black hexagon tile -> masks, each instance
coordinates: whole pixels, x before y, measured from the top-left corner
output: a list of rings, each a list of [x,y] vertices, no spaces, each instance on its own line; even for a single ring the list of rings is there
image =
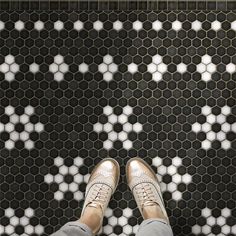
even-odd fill
[[[117,160],[121,167],[121,178],[117,189],[109,204],[100,233],[104,235],[134,235],[137,231],[142,219],[132,195],[126,183],[125,165],[131,157],[140,156],[152,166],[161,182],[165,202],[173,230],[175,235],[232,236],[236,234],[236,161],[235,157],[236,109],[235,105],[236,71],[236,15],[234,2],[212,2],[128,2],[80,2],[56,2],[0,3],[0,109],[0,236],[16,236],[49,235],[58,229],[67,222],[78,218],[81,212],[86,185],[92,169],[99,161],[108,156]]]

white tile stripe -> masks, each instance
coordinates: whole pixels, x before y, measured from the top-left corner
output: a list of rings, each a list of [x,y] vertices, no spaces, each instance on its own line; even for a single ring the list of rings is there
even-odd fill
[[[196,31],[198,31],[202,29],[202,25],[205,21],[201,22],[201,21],[196,20],[192,22],[191,23],[192,29]],[[217,31],[221,30],[222,28],[222,22],[216,20],[212,22],[211,23],[211,29]],[[172,22],[172,29],[176,31],[178,31],[182,29],[183,22],[179,21],[180,20],[176,20]],[[152,26],[153,30],[157,31],[161,30],[164,22],[157,20],[153,22],[152,21]],[[65,28],[64,27],[64,22],[63,22],[59,20],[55,22],[54,23],[54,29],[58,31],[60,31]],[[143,27],[143,22],[142,22],[138,20],[134,22],[133,23],[133,29],[137,31],[139,31],[144,28]],[[15,29],[19,31],[23,30],[25,28],[25,24],[23,21],[19,20],[13,24],[15,24]],[[82,30],[84,27],[84,22],[78,20],[74,22],[74,29],[78,31]],[[102,30],[103,28],[103,24],[105,24],[101,21],[97,20],[97,21],[93,22],[93,28],[98,31]],[[113,27],[116,31],[120,31],[123,27],[123,22],[122,22],[118,20],[114,22],[113,23]],[[44,29],[44,22],[43,22],[39,20],[33,23],[36,30],[40,31],[40,30]],[[235,21],[231,22],[231,29],[236,31],[236,19]],[[1,21],[0,22],[0,31],[4,29],[5,27],[5,22]]]
[[[216,72],[216,65],[211,62],[211,57],[206,54],[202,56],[201,63],[197,65],[196,71],[200,73],[202,77],[202,80],[208,82],[211,78],[212,74]],[[15,75],[19,70],[19,65],[15,62],[15,58],[10,54],[5,57],[5,62],[0,65],[0,72],[4,73],[6,80],[10,82],[14,79]],[[154,81],[159,81],[162,77],[163,73],[167,72],[167,65],[162,62],[162,56],[158,55],[153,56],[153,62],[147,66],[147,71],[152,73]],[[54,57],[54,62],[49,67],[49,71],[55,74],[55,80],[60,81],[64,78],[63,74],[69,71],[69,67],[64,61],[64,56],[58,55]],[[105,81],[111,81],[114,73],[118,71],[118,67],[113,61],[113,57],[107,54],[104,58],[104,62],[97,67],[99,72],[104,73]],[[236,65],[230,61],[225,67],[225,71],[231,74],[236,73]],[[138,65],[133,62],[127,66],[127,71],[133,74],[138,72]],[[177,72],[181,73],[185,73],[187,70],[187,65],[181,62],[181,63],[177,65]],[[85,73],[89,71],[89,65],[85,63],[81,63],[78,68],[81,73]],[[39,64],[33,63],[29,67],[29,71],[36,74],[39,70]]]

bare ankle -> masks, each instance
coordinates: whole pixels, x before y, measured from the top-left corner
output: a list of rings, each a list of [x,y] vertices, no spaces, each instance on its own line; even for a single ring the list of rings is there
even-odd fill
[[[98,209],[91,207],[87,207],[84,212],[82,216],[80,217],[79,222],[80,222],[87,225],[92,231],[93,233],[97,233],[99,230],[101,226],[102,222],[102,214],[100,209]]]

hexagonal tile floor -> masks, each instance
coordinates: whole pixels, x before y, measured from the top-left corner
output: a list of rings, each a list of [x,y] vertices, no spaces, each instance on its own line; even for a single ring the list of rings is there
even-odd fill
[[[161,10],[149,11],[133,9],[132,11],[119,10],[46,10],[36,6],[33,10],[25,5],[26,10],[1,10],[0,15],[0,179],[0,234],[4,236],[17,236],[50,235],[68,221],[77,219],[80,214],[86,185],[91,169],[102,159],[108,156],[116,159],[121,164],[121,178],[116,192],[111,200],[104,219],[101,235],[134,235],[142,219],[132,195],[127,186],[125,174],[125,164],[132,157],[139,156],[148,162],[156,172],[161,181],[164,198],[172,227],[175,235],[228,236],[236,235],[236,160],[235,156],[236,110],[235,101],[236,89],[236,12],[228,10]]]

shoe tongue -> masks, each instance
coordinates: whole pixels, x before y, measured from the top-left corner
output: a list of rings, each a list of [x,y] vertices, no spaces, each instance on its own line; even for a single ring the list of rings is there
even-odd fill
[[[148,200],[149,201],[145,201],[144,205],[143,203],[143,208],[146,206],[152,206],[156,205],[159,206],[157,202]]]
[[[93,202],[91,202],[87,204],[87,207],[91,207],[99,209],[97,208],[99,208],[103,211],[101,204]]]

